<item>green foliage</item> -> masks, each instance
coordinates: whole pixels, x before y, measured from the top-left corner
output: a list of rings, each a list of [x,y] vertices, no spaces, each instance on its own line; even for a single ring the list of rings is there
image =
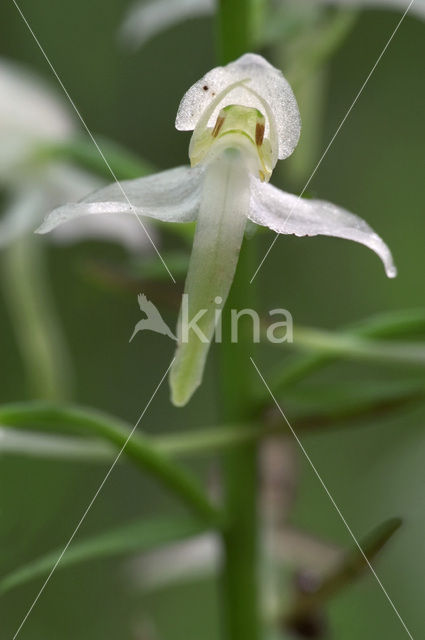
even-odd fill
[[[95,137],[97,142],[109,166],[105,162],[94,143],[88,138],[76,138],[70,141],[41,146],[35,153],[35,160],[39,162],[66,161],[110,181],[112,179],[111,170],[118,180],[132,179],[152,173],[155,169],[152,164],[132,153],[120,145],[103,137]]]
[[[109,531],[104,531],[83,540],[77,540],[62,557],[63,547],[56,550],[23,566],[0,578],[0,595],[4,594],[10,590],[23,585],[32,580],[47,576],[57,564],[57,569],[61,570],[81,563],[138,553],[142,553],[166,544],[194,536],[205,531],[205,526],[195,519],[186,517],[175,518],[169,517],[160,517],[156,518],[147,518],[124,525]]]
[[[117,455],[123,453],[142,471],[150,473],[162,484],[180,497],[188,507],[211,524],[220,525],[221,521],[220,514],[210,502],[196,480],[191,474],[172,462],[160,452],[153,442],[145,436],[137,434],[120,420],[112,418],[94,410],[69,407],[54,406],[43,403],[5,405],[0,411],[0,422],[14,426],[25,427],[42,424],[45,429],[56,430],[65,429],[75,433],[100,437],[117,447]]]
[[[361,270],[353,252],[341,245],[337,272],[326,240],[314,248],[307,239],[295,255],[290,238],[262,275],[261,292],[294,310],[309,325],[295,330],[295,353],[282,357],[268,380],[274,392],[283,395],[294,429],[313,442],[313,457],[322,455],[328,473],[358,530],[373,515],[374,521],[404,511],[399,554],[392,546],[382,556],[382,576],[421,634],[421,612],[415,607],[418,585],[422,527],[418,478],[409,477],[411,461],[421,453],[419,426],[423,423],[425,313],[423,308],[409,310],[422,290],[421,205],[421,174],[423,93],[417,80],[423,55],[423,26],[411,20],[405,23],[355,112],[311,188],[314,195],[335,194],[335,200],[366,208],[394,245],[401,273],[399,283],[383,283],[367,263]],[[181,417],[160,402],[148,426],[155,435],[135,433],[123,452],[122,460],[158,484],[190,512],[186,517],[134,517],[130,523],[105,528],[71,545],[57,569],[118,557],[142,552],[213,529],[223,529],[235,569],[229,593],[238,602],[235,585],[245,580],[243,598],[250,613],[256,596],[245,564],[253,554],[243,534],[243,519],[252,516],[256,477],[252,453],[266,436],[288,432],[262,387],[243,393],[247,364],[228,352],[229,369],[217,368],[228,402],[238,408],[217,418],[216,406],[224,403],[205,389]],[[46,6],[31,6],[31,17],[71,87],[81,87],[81,107],[98,129],[109,133],[99,144],[118,179],[134,178],[152,171],[154,164],[169,166],[184,162],[186,139],[173,137],[171,122],[183,86],[211,64],[210,24],[196,24],[157,38],[136,60],[122,59],[111,45],[121,7],[84,5],[85,20],[81,22],[81,1],[66,8],[73,40],[67,48],[61,24],[63,8],[49,0]],[[109,252],[97,247],[85,275],[76,284],[72,270],[80,249],[50,252],[51,277],[76,360],[76,398],[82,403],[105,407],[120,416],[140,412],[140,391],[150,385],[156,364],[169,355],[162,343],[146,340],[141,351],[126,352],[119,340],[133,320],[133,306],[111,289],[101,295],[91,285],[94,276],[105,281],[124,273],[116,289],[152,280],[162,293],[164,270],[148,256],[111,263]],[[254,42],[268,43],[270,56],[279,40],[296,83],[315,78],[326,109],[313,119],[318,141],[330,139],[376,55],[376,42],[385,42],[394,26],[394,16],[380,11],[379,16],[317,10],[308,20],[286,11],[265,26],[263,2],[222,0],[216,22],[221,63],[244,52]],[[5,527],[12,504],[20,527],[26,527],[29,514],[22,512],[11,469],[18,456],[46,457],[45,472],[53,486],[57,479],[53,460],[109,464],[126,442],[132,423],[88,408],[29,402],[0,406],[2,471],[8,473],[1,505],[0,543],[10,550],[16,532]],[[355,547],[307,595],[286,577],[290,602],[283,602],[280,620],[291,627],[293,620],[330,610],[337,638],[393,637],[401,631],[377,585],[357,589],[357,581],[369,568]],[[105,607],[105,597],[111,589],[99,579],[94,588],[92,612],[84,612],[81,630],[61,619],[69,601],[65,595],[59,604],[52,598],[26,628],[28,638],[104,638],[117,623],[120,637],[140,635],[129,623],[144,609],[157,618],[160,634],[166,626],[161,619],[174,620],[160,639],[188,640],[195,612],[209,634],[214,614],[194,591],[185,608],[174,594],[161,594],[161,604],[141,602],[133,592],[135,610],[127,618],[117,602]],[[22,592],[7,593],[49,573],[63,549],[39,556],[36,539],[29,540],[33,562],[6,558],[19,568],[0,578],[0,589],[11,605],[4,615],[5,634],[12,636],[22,612]],[[110,172],[91,142],[81,139],[40,149],[35,158],[41,164],[61,160],[110,180]],[[212,458],[235,463],[231,484],[234,501],[225,519],[193,472]],[[292,509],[290,518],[332,537],[335,528],[309,479],[292,478],[303,512]],[[21,363],[12,343],[10,321],[0,318],[4,338],[2,399],[31,396],[22,385]],[[176,225],[174,237],[164,232],[164,255],[173,273],[184,277],[188,253],[178,247],[178,233],[186,248],[192,241],[193,225]],[[43,68],[6,6],[2,10],[11,24],[3,36],[6,51]],[[360,544],[370,562],[400,527],[399,519],[386,520]],[[129,486],[127,477],[108,498],[107,511],[121,518],[122,496]],[[362,362],[364,375],[346,377],[340,363]],[[142,498],[151,499],[159,512],[170,505],[149,486]],[[20,481],[31,496],[33,477],[26,478],[22,460]],[[81,468],[74,475],[70,464],[70,475],[77,490],[86,496],[86,485],[78,485]],[[258,637],[242,611],[246,640]],[[328,80],[315,75],[333,57]],[[26,313],[20,315],[30,336],[35,326]],[[365,321],[346,326],[345,319],[363,314]],[[47,527],[40,536],[50,549],[52,534]],[[36,361],[34,379],[42,383],[41,361]],[[337,331],[316,330],[315,326],[344,325]],[[127,500],[139,511],[141,494]],[[54,518],[64,516],[72,492]],[[82,596],[76,592],[72,610],[82,606]],[[48,379],[59,384],[64,367]],[[361,455],[352,461],[352,441]],[[166,289],[164,295],[173,307],[172,295]],[[46,14],[56,26],[49,31]],[[378,308],[390,311],[371,316]],[[340,57],[334,55],[344,42]],[[394,380],[383,379],[391,371]]]
[[[284,626],[289,630],[295,631],[306,627],[310,624],[314,624],[314,620],[320,613],[324,605],[332,598],[340,594],[344,589],[352,584],[370,568],[370,563],[388,542],[401,526],[403,522],[398,518],[393,518],[380,525],[356,546],[344,554],[339,562],[329,572],[323,579],[316,581],[314,576],[309,584],[300,584],[295,595],[294,602],[289,611],[284,617]],[[306,577],[306,583],[310,582]]]

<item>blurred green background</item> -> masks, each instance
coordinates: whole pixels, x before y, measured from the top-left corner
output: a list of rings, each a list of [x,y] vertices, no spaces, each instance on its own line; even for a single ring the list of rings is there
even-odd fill
[[[280,237],[257,278],[262,308],[286,307],[300,324],[331,328],[380,312],[425,305],[424,151],[425,147],[424,23],[407,17],[309,187],[310,195],[336,202],[364,217],[390,245],[399,269],[397,280],[387,280],[377,258],[362,246],[327,238]],[[197,19],[162,33],[133,56],[118,47],[116,32],[128,2],[109,0],[62,2],[21,0],[22,9],[91,130],[119,142],[162,169],[186,162],[189,135],[174,130],[175,112],[183,92],[215,62],[211,19]],[[386,517],[401,516],[405,524],[376,564],[378,573],[415,639],[425,634],[423,610],[425,544],[424,529],[424,406],[415,406],[405,412],[303,438],[303,442],[356,535],[362,536]],[[133,289],[110,285],[90,276],[88,265],[95,261],[120,263],[124,252],[112,244],[88,242],[65,248],[47,246],[49,277],[74,364],[74,401],[117,414],[134,424],[170,361],[173,345],[161,335],[144,334],[128,345],[129,335],[140,314]],[[144,596],[129,580],[128,561],[97,562],[55,574],[19,636],[24,640],[118,638],[144,640],[143,620],[153,620],[164,640],[218,640],[217,584],[204,581]],[[0,572],[5,572],[65,542],[105,473],[104,466],[39,461],[4,456],[0,458]],[[394,12],[365,11],[329,66],[323,124],[319,135],[324,149],[400,17]],[[332,637],[344,640],[385,638],[400,639],[407,636],[371,574],[335,600],[330,610]],[[115,470],[80,532],[81,536],[141,515],[176,508],[154,485],[124,465]],[[172,408],[164,384],[139,429],[154,433],[214,423],[217,417],[215,375],[218,365],[212,357],[203,386],[185,410]],[[308,465],[301,459],[301,480],[292,521],[314,533],[346,545],[350,543],[347,532]],[[0,55],[23,62],[55,84],[53,76],[11,1],[0,5]],[[31,399],[6,310],[0,306],[1,402]],[[327,384],[333,381],[372,384],[413,375],[399,367],[382,367],[345,363],[313,377],[308,383]],[[0,601],[0,637],[12,638],[41,582],[33,582]],[[264,348],[256,358],[263,367],[289,355]],[[275,182],[290,191],[302,188],[285,177],[285,167]],[[263,255],[272,238],[271,232],[259,238],[259,256]],[[184,246],[170,235],[163,235],[162,247]],[[172,324],[177,312],[172,306],[163,313]]]

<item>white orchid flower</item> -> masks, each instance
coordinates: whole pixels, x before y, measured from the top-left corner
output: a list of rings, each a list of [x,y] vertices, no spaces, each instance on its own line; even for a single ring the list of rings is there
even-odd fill
[[[63,205],[48,215],[38,232],[45,233],[65,222],[87,214],[134,213],[170,222],[198,222],[185,287],[188,303],[187,320],[192,321],[196,317],[200,335],[182,325],[182,311],[177,331],[180,340],[170,375],[173,403],[183,406],[200,384],[210,343],[214,334],[216,313],[224,306],[234,275],[247,221],[271,228],[275,232],[300,236],[327,235],[353,240],[367,246],[377,253],[383,262],[388,276],[395,277],[396,271],[390,251],[380,237],[360,218],[333,204],[318,200],[302,200],[267,183],[278,159],[288,158],[296,146],[300,133],[299,111],[292,90],[282,74],[259,55],[246,54],[234,62],[210,71],[186,92],[177,111],[176,126],[178,130],[193,130],[189,151],[191,167],[183,166],[164,171],[155,175],[121,182],[126,198],[117,184],[112,184],[90,195],[79,203]]]
[[[7,194],[6,212],[0,222],[0,246],[5,246],[24,233],[33,229],[46,207],[52,206],[55,196],[66,194],[70,197],[75,197],[75,191],[69,183],[76,184],[83,180],[82,188],[90,188],[87,177],[75,171],[73,181],[58,166],[53,171],[51,166],[42,168],[34,162],[34,153],[40,145],[65,141],[75,133],[74,123],[64,104],[43,81],[17,64],[0,59],[0,184]]]
[[[218,4],[216,0],[143,0],[131,6],[123,22],[120,33],[121,39],[135,48],[143,45],[158,34],[163,31],[189,19],[205,16],[213,16]],[[408,6],[409,0],[297,0],[296,5],[309,4],[317,8],[317,5],[325,5],[344,6],[356,8],[399,9],[402,13]],[[411,7],[410,12],[420,18],[425,19],[425,0],[415,0]],[[292,4],[284,0],[274,0],[270,7],[279,7]],[[270,18],[273,19],[273,11]]]
[[[0,59],[0,187],[7,192],[3,215],[0,219],[0,248],[7,246],[39,224],[45,213],[63,201],[82,197],[89,191],[101,186],[103,182],[90,174],[63,162],[53,161],[40,163],[36,153],[41,147],[68,141],[79,132],[73,117],[66,104],[43,80],[33,73],[26,70],[16,63]],[[89,238],[105,238],[120,242],[129,249],[139,250],[150,245],[146,235],[136,220],[109,216],[93,221],[80,220],[56,231],[52,239],[62,244]]]
[[[0,59],[0,180],[2,184],[13,179],[17,167],[22,167],[29,159],[36,145],[47,142],[63,141],[70,137],[74,131],[72,120],[67,112],[66,108],[50,88],[38,78],[22,69],[18,64]]]

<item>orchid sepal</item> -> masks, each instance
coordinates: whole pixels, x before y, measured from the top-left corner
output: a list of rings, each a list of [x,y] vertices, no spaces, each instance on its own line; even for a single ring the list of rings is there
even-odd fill
[[[35,232],[42,234],[47,233],[61,224],[85,215],[106,214],[119,214],[123,213],[154,218],[166,222],[193,222],[196,218],[199,207],[201,194],[201,182],[203,167],[192,169],[186,166],[171,169],[152,175],[132,180],[126,180],[119,183],[114,183],[96,191],[77,203],[70,203],[62,206],[49,213],[42,224]]]
[[[393,279],[398,274],[391,252],[388,247],[376,232],[361,218],[341,207],[327,201],[304,199],[285,192],[269,184],[264,184],[251,177],[251,202],[249,218],[252,222],[269,228],[279,234],[294,235],[300,237],[322,235],[351,240],[364,245],[371,249],[380,257],[388,277]]]

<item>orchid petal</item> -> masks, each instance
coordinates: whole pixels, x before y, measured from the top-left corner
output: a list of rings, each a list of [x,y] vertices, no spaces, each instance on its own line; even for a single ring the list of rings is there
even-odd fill
[[[56,244],[64,246],[71,245],[83,241],[93,240],[96,241],[108,241],[122,245],[125,249],[135,252],[145,251],[152,248],[149,238],[143,228],[138,222],[134,216],[125,216],[109,214],[100,214],[95,217],[85,216],[72,221],[65,225],[58,227],[52,231],[52,241]],[[154,231],[149,227],[149,236],[154,240]]]
[[[130,251],[148,251],[152,246],[144,229],[139,223],[135,216],[115,215],[107,213],[94,216],[82,216],[56,228],[51,232],[50,240],[61,245],[68,245],[90,239],[101,241],[105,240],[121,244],[126,249]],[[46,190],[50,194],[50,208],[70,199],[78,199],[93,191],[102,187],[103,181],[89,174],[74,167],[63,164],[56,164],[47,167],[43,175]],[[151,238],[155,240],[155,231],[150,224],[148,231]],[[45,206],[39,211],[44,213],[49,207]],[[30,229],[34,230],[34,223]]]
[[[128,42],[136,48],[144,44],[159,33],[175,25],[188,19],[210,15],[214,14],[215,0],[148,0],[144,2],[139,2],[131,6],[122,26],[120,35],[123,41]]]
[[[175,543],[164,548],[146,553],[132,561],[130,566],[131,575],[135,583],[145,589],[152,590],[187,580],[193,580],[199,577],[212,574],[221,561],[222,552],[219,537],[211,532],[184,541]]]
[[[190,222],[195,221],[199,207],[203,169],[199,168],[192,169],[184,166],[171,169],[152,175],[132,180],[127,180],[120,183],[113,183],[93,193],[78,203],[61,206],[48,214],[41,226],[37,229],[37,233],[47,233],[59,225],[84,215],[129,213],[150,217],[167,222]]]
[[[295,97],[290,86],[279,70],[275,68],[259,55],[253,54],[246,54],[224,67],[217,67],[207,73],[186,92],[180,104],[176,119],[176,128],[180,130],[193,130],[204,112],[215,97],[233,83],[238,83],[231,92],[226,93],[211,115],[208,125],[213,126],[221,109],[231,104],[238,104],[248,107],[253,107],[264,113],[265,103],[268,108],[265,135],[270,136],[271,144],[277,148],[277,156],[282,159],[289,156],[297,144],[300,133],[300,117]],[[273,130],[276,130],[276,140],[273,140]]]
[[[311,236],[320,235],[333,236],[348,239],[362,244],[373,250],[382,260],[388,277],[395,277],[397,273],[390,250],[383,241],[364,220],[340,207],[325,201],[303,199],[291,194],[286,193],[267,183],[262,183],[255,178],[251,178],[251,201],[249,217],[252,221],[262,226],[266,226],[280,234],[294,234],[298,236]]]
[[[201,202],[196,231],[185,289],[187,296],[187,318],[183,317],[183,306],[181,311],[177,331],[179,342],[174,362],[170,372],[170,381],[173,403],[178,406],[185,405],[201,382],[209,347],[214,334],[217,317],[223,307],[228,295],[233,279],[246,224],[249,204],[249,174],[240,153],[234,150],[227,150],[207,166],[205,175]],[[199,314],[203,314],[196,324],[203,334],[200,336],[186,324],[194,319]]]

